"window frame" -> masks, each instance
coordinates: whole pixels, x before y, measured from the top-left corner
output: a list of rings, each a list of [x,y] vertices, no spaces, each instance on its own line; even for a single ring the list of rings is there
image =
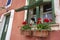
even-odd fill
[[[51,2],[52,3],[52,15],[53,15],[53,17],[52,20],[54,21],[52,23],[57,23],[55,22],[54,3],[53,3],[53,0]],[[39,14],[38,13],[36,15],[39,15],[39,16],[35,16],[38,17],[36,18],[37,19],[37,18],[43,18],[41,17],[41,7],[39,11]],[[27,20],[28,23],[28,16],[29,14],[28,13],[29,13],[29,9],[27,10],[26,15],[25,17],[27,18],[24,21]],[[38,12],[37,10],[36,12]],[[36,9],[38,6],[37,6]],[[29,4],[28,4],[29,5]],[[43,5],[42,5],[43,6]],[[40,7],[40,6],[39,6]],[[43,10],[42,10],[43,11]],[[42,13],[43,13],[43,12]]]
[[[13,17],[14,18],[14,9],[10,10],[7,12],[6,13],[2,14],[3,17],[2,18],[0,22],[2,23],[2,21],[3,21],[2,29],[1,29],[1,34],[0,34],[2,39],[2,32],[4,27],[4,23],[5,23],[5,17],[6,17],[6,15],[9,15],[10,14],[10,20],[9,20],[8,29],[6,34],[5,40],[10,40],[11,30],[12,30]],[[3,20],[4,19],[4,20]]]
[[[54,4],[54,0],[50,0],[52,1],[52,10],[54,17],[54,23],[53,21],[54,25],[53,23],[51,28],[52,32],[54,30],[60,30],[59,25],[58,23],[57,25],[55,18],[56,18],[55,9]],[[26,10],[25,15],[27,15],[23,17],[25,17],[24,20],[25,21],[26,21],[28,14],[27,16],[28,12],[26,9],[25,12]],[[40,8],[40,10],[41,10],[41,9]],[[26,18],[26,19],[25,20],[25,18]],[[55,28],[55,26],[56,26],[56,27]]]

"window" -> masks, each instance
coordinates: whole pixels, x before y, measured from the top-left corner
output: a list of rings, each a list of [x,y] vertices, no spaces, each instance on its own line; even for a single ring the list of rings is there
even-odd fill
[[[1,38],[1,40],[5,40],[5,38],[7,33],[8,27],[10,16],[10,15],[9,13],[6,17],[4,26]]]
[[[36,23],[36,8],[32,9],[29,10],[28,22],[31,23],[32,21],[33,24]]]
[[[36,23],[38,18],[42,18],[43,19],[47,18],[52,20],[53,23],[53,16],[54,18],[52,11],[52,3],[50,2],[46,2],[48,3],[44,3],[40,5],[28,10],[27,19],[28,23],[36,24],[34,23]],[[34,1],[28,1],[31,2],[36,2]],[[30,4],[30,3],[29,2],[29,4]]]
[[[43,20],[45,18],[52,19],[52,15],[53,17],[52,12],[52,7],[51,3],[50,3],[43,5]]]
[[[11,10],[7,12],[2,14],[0,21],[1,22],[0,27],[0,40],[10,40],[10,37],[12,26],[14,15],[14,10]],[[2,25],[1,26],[1,24],[2,24]]]
[[[28,10],[27,19],[28,23],[31,23],[32,21],[33,25],[36,21],[36,8],[33,8]],[[30,0],[28,1],[30,5],[31,4],[32,4],[36,2],[36,0]]]

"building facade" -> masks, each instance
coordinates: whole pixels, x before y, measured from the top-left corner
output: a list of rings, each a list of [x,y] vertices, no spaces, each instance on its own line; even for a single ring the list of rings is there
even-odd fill
[[[4,1],[1,0],[0,3],[0,40],[60,40],[60,0],[12,0],[11,3],[10,7],[6,8],[4,7],[7,1],[8,0],[2,0]],[[34,20],[32,21],[36,22],[38,18],[42,17],[40,18],[44,19],[45,18],[52,19],[54,24],[53,25],[51,28],[53,30],[50,32],[49,33],[48,37],[44,38],[31,37],[27,37],[23,35],[21,35],[20,29],[22,25],[22,22],[27,20],[28,23],[32,23],[31,22],[32,17],[34,17]],[[4,8],[1,8],[2,7]]]

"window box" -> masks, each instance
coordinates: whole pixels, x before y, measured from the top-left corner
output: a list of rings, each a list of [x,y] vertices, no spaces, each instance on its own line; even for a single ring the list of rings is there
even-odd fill
[[[43,24],[41,21],[41,18],[38,18],[36,26],[37,29],[33,31],[33,36],[38,37],[47,37],[48,35],[48,31],[52,30],[51,29],[51,24],[50,23],[51,21],[47,19],[47,18],[43,20]]]
[[[21,30],[21,34],[27,36],[32,36],[32,31],[30,30]]]
[[[40,30],[42,31],[37,30],[35,31],[33,31],[33,36],[38,37],[47,37],[48,35],[48,30]]]
[[[22,23],[23,25],[21,28],[21,34],[27,36],[31,36],[32,35],[31,28],[29,24],[28,25],[26,21]]]
[[[51,25],[50,27],[51,23],[50,25],[51,20],[48,20],[47,18],[42,21],[44,22],[40,21],[43,19],[39,18],[38,19],[36,23],[37,24],[32,25],[34,24],[28,24],[27,22],[23,22],[23,25],[21,29],[22,29],[21,32],[23,35],[30,36],[43,37],[47,37],[48,35],[48,31],[52,30],[51,29]]]

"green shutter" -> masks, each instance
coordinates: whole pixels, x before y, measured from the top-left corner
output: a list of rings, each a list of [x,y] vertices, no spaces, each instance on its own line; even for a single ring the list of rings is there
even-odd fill
[[[1,40],[5,40],[6,36],[6,35],[8,28],[9,23],[10,15],[7,15],[6,18],[3,30],[1,38]]]

